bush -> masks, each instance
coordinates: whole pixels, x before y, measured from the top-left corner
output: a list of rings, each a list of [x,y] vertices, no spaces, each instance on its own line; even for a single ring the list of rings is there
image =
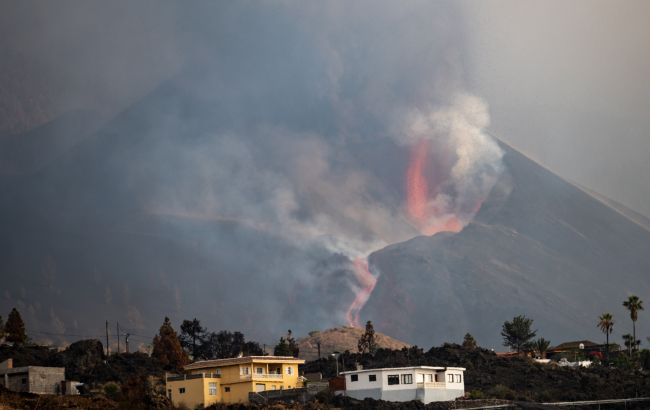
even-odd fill
[[[111,382],[109,382],[104,385],[103,389],[106,396],[112,400],[117,400],[120,393],[120,388],[118,384]]]
[[[507,386],[501,384],[497,384],[489,391],[489,395],[493,397],[498,399],[513,400],[515,399],[515,392]]]
[[[480,390],[474,390],[470,392],[469,393],[468,397],[469,399],[478,400],[483,399],[487,396]]]

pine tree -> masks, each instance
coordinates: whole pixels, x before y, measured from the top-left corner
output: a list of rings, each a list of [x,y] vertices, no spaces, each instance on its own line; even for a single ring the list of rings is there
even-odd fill
[[[4,327],[5,326],[4,323],[2,316],[0,316],[0,342],[2,342],[4,338],[5,334]]]
[[[181,370],[184,365],[189,361],[186,353],[182,348],[177,335],[172,326],[169,318],[165,317],[164,321],[159,331],[159,334],[154,337],[152,357],[159,360],[165,369],[170,370]]]
[[[374,327],[371,321],[367,321],[365,331],[358,341],[358,347],[359,353],[367,353],[374,354],[377,349],[377,344],[375,340],[375,334]]]
[[[291,329],[289,329],[287,333],[287,335],[286,339],[290,353],[289,355],[294,357],[298,357],[299,353],[299,348],[294,338],[293,338]]]
[[[6,335],[6,341],[12,343],[16,345],[21,345],[27,343],[27,338],[25,330],[25,325],[23,321],[19,312],[14,308],[13,308],[9,315],[6,323],[4,327],[4,331]]]
[[[528,318],[524,315],[520,315],[513,318],[511,322],[506,321],[503,325],[501,334],[504,340],[504,346],[508,346],[514,349],[518,353],[528,346],[530,342],[536,335],[536,331],[531,330],[533,320]]]
[[[193,320],[184,320],[180,327],[181,331],[179,338],[181,345],[186,351],[192,355],[193,361],[202,358],[200,354],[202,346],[206,338],[206,329],[202,327],[198,319],[194,318]]]
[[[463,340],[462,347],[467,350],[475,350],[477,347],[477,343],[475,339],[470,333],[466,333]]]
[[[292,352],[287,342],[284,337],[281,337],[279,342],[274,348],[274,356],[292,356]]]

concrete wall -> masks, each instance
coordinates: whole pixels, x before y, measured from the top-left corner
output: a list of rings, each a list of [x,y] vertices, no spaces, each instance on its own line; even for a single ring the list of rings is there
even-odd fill
[[[28,392],[40,394],[57,394],[61,393],[61,382],[65,380],[65,368],[49,367],[30,366],[20,368],[6,369],[0,373],[0,384],[11,390],[19,392]]]
[[[45,367],[36,367],[30,366],[29,369],[28,386],[28,392],[42,394],[57,394],[61,393],[61,382],[65,380],[65,368]]]
[[[460,397],[464,397],[464,389],[449,389],[451,388],[443,389],[423,389],[424,395],[422,401],[426,404],[437,401],[452,401]]]
[[[19,373],[13,373],[9,374],[4,377],[6,383],[6,387],[10,390],[18,392],[29,392],[29,377],[28,372],[21,372]]]
[[[382,390],[379,388],[375,388],[373,389],[369,389],[347,390],[345,395],[359,400],[367,398],[371,398],[377,400],[382,399]]]

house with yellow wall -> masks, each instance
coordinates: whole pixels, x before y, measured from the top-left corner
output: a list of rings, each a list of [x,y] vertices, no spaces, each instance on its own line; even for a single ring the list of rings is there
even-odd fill
[[[200,361],[184,366],[185,374],[179,375],[167,375],[166,380],[166,388],[168,396],[176,407],[182,405],[193,408],[199,405],[208,406],[215,403],[246,403],[250,392],[259,392],[267,390],[283,390],[304,387],[298,373],[298,365],[304,364],[304,360],[292,357],[278,356],[249,356],[236,358]]]

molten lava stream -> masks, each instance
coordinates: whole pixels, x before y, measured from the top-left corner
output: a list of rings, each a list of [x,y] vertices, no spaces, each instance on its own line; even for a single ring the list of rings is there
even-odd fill
[[[425,235],[433,235],[440,232],[460,232],[464,225],[456,215],[439,215],[440,210],[430,205],[430,183],[427,175],[430,147],[430,140],[422,139],[412,148],[406,176],[407,209],[409,217],[421,233]]]
[[[358,290],[354,300],[348,309],[346,315],[346,319],[349,326],[354,327],[360,327],[359,315],[361,310],[367,301],[375,287],[377,279],[369,270],[367,259],[360,257],[353,261],[355,277],[361,288]]]
[[[429,215],[428,205],[429,185],[425,172],[429,155],[430,141],[422,139],[412,149],[406,177],[407,203],[407,207],[408,213],[412,220],[419,225],[425,223]]]

